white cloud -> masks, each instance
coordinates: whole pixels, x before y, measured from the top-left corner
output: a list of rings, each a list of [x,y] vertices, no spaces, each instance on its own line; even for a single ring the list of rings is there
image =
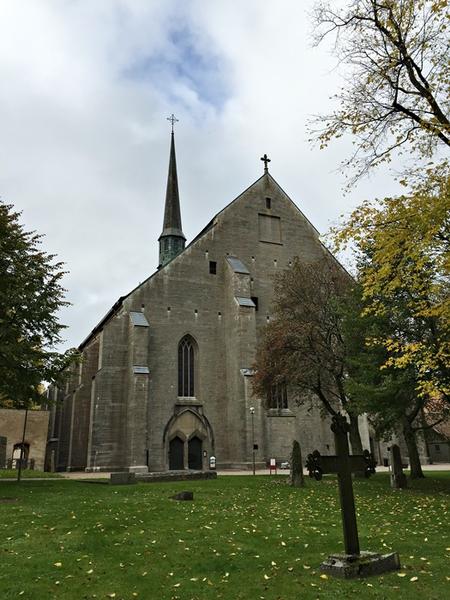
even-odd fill
[[[342,177],[335,172],[350,143],[341,142],[325,152],[310,148],[304,123],[310,114],[325,111],[340,82],[327,48],[310,48],[307,10],[313,3],[293,0],[235,2],[228,0],[167,1],[107,0],[51,1],[4,0],[0,5],[0,195],[21,210],[26,228],[45,233],[44,247],[64,260],[70,273],[64,282],[73,305],[62,313],[62,320],[70,326],[66,336],[70,346],[80,343],[117,298],[153,272],[157,264],[157,239],[161,231],[169,146],[169,126],[165,119],[172,111],[180,118],[176,139],[184,232],[191,240],[210,218],[259,176],[263,168],[258,158],[266,151],[272,159],[271,173],[321,231],[364,197],[392,193],[393,185],[383,172],[360,186],[351,196],[342,197]]]

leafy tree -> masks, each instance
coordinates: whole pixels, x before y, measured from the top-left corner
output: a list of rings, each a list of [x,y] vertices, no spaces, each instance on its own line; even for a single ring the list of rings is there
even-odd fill
[[[348,297],[346,303],[341,305],[342,317],[342,328],[347,350],[347,370],[348,376],[345,383],[346,390],[359,411],[368,413],[370,421],[379,437],[389,437],[394,433],[402,432],[408,449],[412,478],[423,477],[417,445],[417,433],[433,426],[448,416],[448,411],[441,409],[438,417],[435,409],[435,423],[424,424],[423,409],[435,408],[435,403],[428,395],[418,393],[417,379],[419,374],[418,370],[414,364],[409,364],[407,368],[400,369],[393,365],[385,366],[388,361],[387,350],[379,340],[389,336],[401,326],[405,336],[409,325],[415,326],[409,321],[396,322],[398,311],[375,315],[364,313],[364,303],[360,286],[356,286]]]
[[[61,331],[65,327],[58,322],[57,313],[60,308],[68,304],[64,299],[64,290],[60,282],[64,274],[62,262],[54,262],[54,256],[46,253],[40,248],[41,237],[33,232],[26,232],[19,222],[20,214],[13,211],[12,206],[0,202],[0,401],[11,404],[17,408],[27,406],[39,399],[40,385],[43,380],[48,381],[58,379],[63,369],[74,361],[77,355],[73,350],[60,354],[55,349],[55,345],[61,341]]]
[[[353,181],[380,163],[390,160],[394,152],[405,148],[417,158],[431,157],[437,148],[448,149],[450,145],[449,97],[450,79],[448,64],[450,49],[448,32],[449,16],[447,0],[352,0],[341,7],[334,2],[322,1],[317,3],[313,14],[315,40],[317,44],[330,35],[335,35],[335,49],[341,65],[346,71],[346,85],[334,96],[340,106],[329,115],[317,117],[311,125],[315,139],[324,147],[333,139],[349,133],[356,139],[355,153],[343,163],[355,173]]]
[[[267,326],[257,353],[254,389],[257,394],[264,398],[273,386],[287,382],[298,403],[303,403],[314,398],[320,401],[324,410],[334,416],[342,407],[348,412],[350,420],[350,439],[354,455],[363,453],[358,426],[358,416],[350,403],[344,387],[346,375],[346,352],[341,329],[341,319],[338,309],[339,299],[345,296],[350,284],[350,278],[338,265],[326,258],[308,265],[295,258],[291,268],[283,272],[276,278],[274,292],[274,317]]]
[[[450,258],[450,179],[444,172],[433,170],[407,194],[394,198],[386,198],[377,204],[366,202],[357,208],[342,227],[334,231],[337,249],[351,242],[359,262],[358,278],[362,288],[366,313],[390,319],[391,327],[379,332],[375,342],[383,347],[385,353],[382,368],[392,367],[407,372],[411,369],[415,371],[414,381],[416,392],[428,398],[438,397],[450,402],[450,296],[449,292]]]

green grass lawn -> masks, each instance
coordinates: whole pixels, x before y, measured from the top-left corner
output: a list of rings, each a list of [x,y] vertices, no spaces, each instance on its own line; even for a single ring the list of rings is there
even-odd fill
[[[62,476],[57,473],[47,472],[36,470],[32,470],[24,469],[21,473],[21,478],[59,478]],[[7,479],[12,478],[16,480],[18,471],[15,469],[0,469],[0,479]]]
[[[370,480],[356,481],[355,488],[362,550],[385,551],[398,550],[403,567],[400,572],[362,580],[343,581],[321,576],[317,566],[329,554],[343,549],[336,479],[328,476],[320,482],[308,480],[305,489],[293,489],[287,486],[285,477],[249,476],[221,477],[214,481],[184,482],[119,486],[62,480],[46,481],[0,482],[0,599],[97,599],[202,600],[217,599],[280,600],[356,598],[440,600],[450,595],[450,529],[449,525],[450,473],[432,472],[409,490],[390,490],[387,474],[378,474]],[[194,490],[194,502],[177,502],[169,499],[170,495],[185,489]]]

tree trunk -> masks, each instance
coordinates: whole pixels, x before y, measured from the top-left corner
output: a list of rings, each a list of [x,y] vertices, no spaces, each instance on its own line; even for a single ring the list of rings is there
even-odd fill
[[[348,411],[350,422],[349,436],[350,440],[351,448],[351,453],[354,455],[362,455],[363,451],[362,443],[358,423],[358,416]],[[355,477],[365,477],[364,471],[355,472]]]
[[[363,453],[363,449],[362,444],[358,423],[358,416],[349,412],[348,413],[350,421],[350,426],[349,435],[351,447],[352,454],[359,455]]]
[[[410,466],[410,475],[411,479],[417,479],[425,477],[421,466],[417,444],[416,440],[415,433],[407,417],[403,417],[403,435],[407,446],[409,458]]]

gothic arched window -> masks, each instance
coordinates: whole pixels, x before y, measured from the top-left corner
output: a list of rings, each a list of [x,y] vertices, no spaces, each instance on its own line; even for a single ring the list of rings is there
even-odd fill
[[[183,397],[195,397],[195,355],[194,340],[189,336],[185,336],[180,342],[178,348],[178,396]]]

